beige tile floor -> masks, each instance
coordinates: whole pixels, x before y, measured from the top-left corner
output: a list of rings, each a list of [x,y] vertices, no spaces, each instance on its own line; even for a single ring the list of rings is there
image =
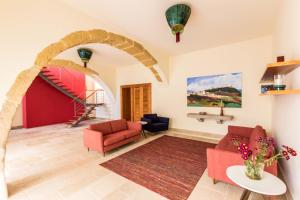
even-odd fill
[[[109,200],[148,200],[157,200],[165,198],[98,165],[100,163],[110,159],[146,143],[163,135],[152,136],[135,143],[130,144],[109,153],[104,158],[98,152],[88,152],[82,145],[82,127],[74,128],[68,128],[63,124],[49,126],[29,129],[12,130],[10,134],[7,148],[6,167],[6,178],[7,178],[10,200],[98,200],[102,199]],[[242,189],[220,182],[214,186],[205,172],[197,184],[189,199],[200,200],[238,200],[242,193]],[[180,133],[171,131],[165,134],[189,138],[193,137]],[[251,200],[261,200],[260,195],[252,195]],[[204,140],[198,137],[193,139]]]

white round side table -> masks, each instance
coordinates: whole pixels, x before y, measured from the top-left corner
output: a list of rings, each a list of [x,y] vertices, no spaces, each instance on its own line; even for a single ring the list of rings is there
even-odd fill
[[[241,196],[241,200],[246,200],[249,196],[251,191],[257,193],[264,195],[264,198],[267,199],[271,197],[269,196],[275,196],[285,194],[287,189],[285,183],[277,177],[265,171],[262,179],[260,180],[253,180],[249,178],[245,175],[245,166],[241,165],[237,165],[235,166],[231,166],[227,168],[226,173],[228,177],[228,178],[241,187],[246,189],[242,197]]]

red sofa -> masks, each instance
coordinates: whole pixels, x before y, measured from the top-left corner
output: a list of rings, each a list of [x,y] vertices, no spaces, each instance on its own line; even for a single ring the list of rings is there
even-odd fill
[[[257,145],[257,139],[260,137],[266,137],[266,133],[264,129],[260,126],[256,126],[255,128],[242,127],[236,126],[228,126],[228,133],[218,144],[214,149],[210,148],[207,149],[207,162],[208,176],[212,178],[214,183],[216,183],[216,180],[227,182],[235,185],[226,175],[226,170],[229,166],[236,165],[243,165],[244,161],[241,157],[241,155],[238,151],[236,146],[233,145],[232,138],[234,137],[238,139],[243,143],[249,144],[249,148],[254,149]],[[277,162],[275,161],[272,166],[264,168],[265,170],[274,175],[277,176]]]
[[[119,120],[116,120],[105,122],[89,125],[89,127],[84,130],[84,146],[88,148],[88,150],[95,150],[100,152],[104,155],[108,151],[133,141],[139,140],[141,131],[141,123],[129,122],[123,119]]]

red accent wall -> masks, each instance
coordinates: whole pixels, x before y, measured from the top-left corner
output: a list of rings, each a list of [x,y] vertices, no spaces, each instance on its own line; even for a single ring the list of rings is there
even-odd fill
[[[40,77],[36,77],[31,86],[30,86],[23,99],[23,128],[29,128],[66,122],[74,118],[74,105],[71,98],[67,96],[49,84]],[[85,97],[85,75],[81,73],[68,70],[68,72],[61,68],[50,68],[52,72],[57,74],[62,79],[60,79],[66,86],[77,94],[81,94]]]
[[[77,96],[79,96],[83,98],[85,97],[85,87],[86,89],[85,80],[85,76],[83,73],[69,69],[60,68],[54,67],[50,67],[46,69],[49,70],[48,74],[50,74],[54,76],[52,77],[57,79],[65,85],[69,89],[74,92]]]

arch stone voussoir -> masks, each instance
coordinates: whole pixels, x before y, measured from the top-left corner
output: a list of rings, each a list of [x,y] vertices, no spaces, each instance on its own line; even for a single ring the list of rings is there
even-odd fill
[[[13,85],[9,91],[6,96],[8,100],[13,102],[17,102],[17,106],[20,103],[24,95],[31,84],[40,71],[41,70],[35,67],[30,68],[30,69],[22,71],[17,77]]]

